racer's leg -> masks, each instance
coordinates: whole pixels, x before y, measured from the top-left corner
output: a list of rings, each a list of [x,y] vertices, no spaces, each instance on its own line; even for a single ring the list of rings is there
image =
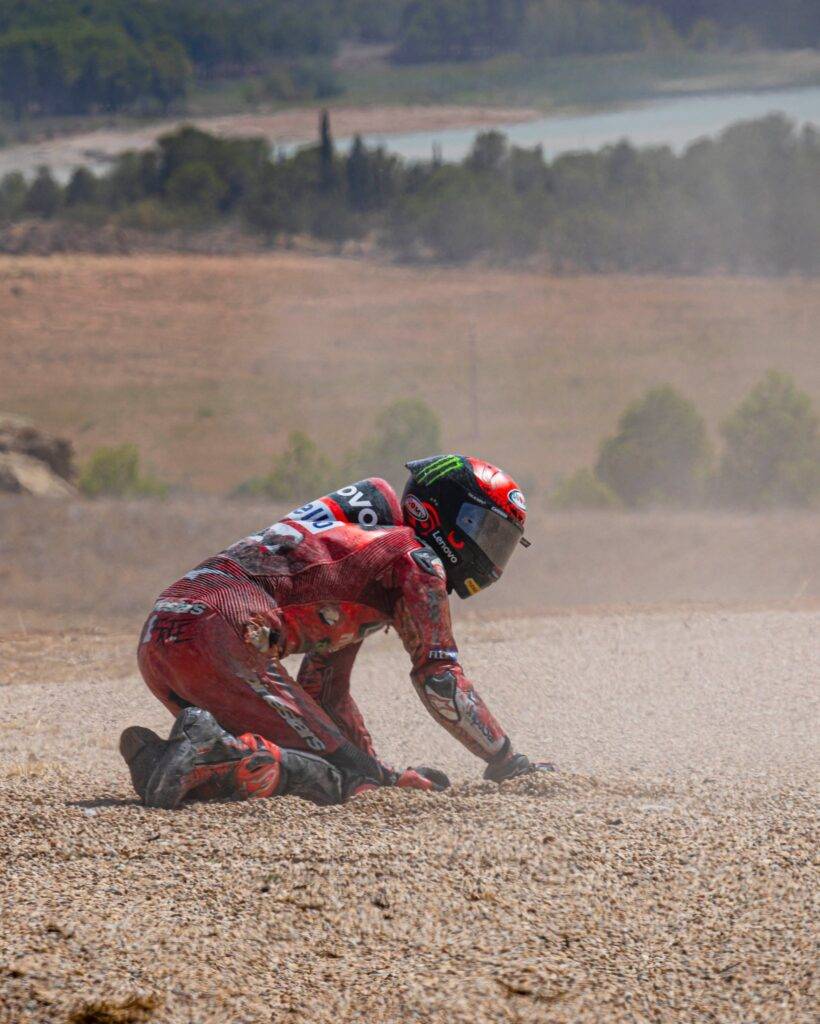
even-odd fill
[[[313,699],[293,681],[280,664],[244,641],[229,622],[217,612],[209,611],[194,617],[164,612],[157,620],[146,639],[146,629],[138,651],[138,664],[148,687],[175,716],[188,707],[198,707],[210,711],[224,728],[235,735],[252,731],[280,746],[308,751],[322,756],[331,753],[345,742],[345,738],[337,726]],[[168,625],[170,619],[175,620],[175,628]]]
[[[254,799],[291,793],[320,804],[342,803],[347,794],[347,788],[343,775],[322,759],[300,752],[281,749],[269,741],[249,733],[235,737],[223,730],[211,714],[198,708],[187,708],[180,714],[145,786],[144,801],[149,807],[176,808],[187,795],[234,800]]]
[[[166,804],[186,795],[244,798],[290,792],[324,803],[344,799],[369,773],[370,763],[360,764],[346,753],[351,744],[319,706],[283,670],[245,642],[218,613],[210,612],[194,616],[171,615],[173,622],[158,621],[144,631],[138,657],[141,670],[150,689],[173,712],[183,711],[168,742],[147,730],[135,728],[124,731],[120,748],[130,768],[135,787],[144,799]],[[153,777],[160,760],[176,781],[168,784],[169,797],[162,795],[163,787]],[[204,752],[197,758],[191,752],[207,720],[208,743],[198,743]],[[272,761],[280,766],[281,786],[273,780]],[[182,766],[191,765],[183,782],[178,777]],[[236,767],[238,753],[248,760],[245,767]],[[246,768],[265,774],[264,784],[260,775],[247,777]],[[216,721],[229,732],[215,735]],[[206,719],[193,713],[201,709],[210,713]],[[330,764],[317,764],[318,759],[328,759]],[[168,752],[173,740],[174,755]]]

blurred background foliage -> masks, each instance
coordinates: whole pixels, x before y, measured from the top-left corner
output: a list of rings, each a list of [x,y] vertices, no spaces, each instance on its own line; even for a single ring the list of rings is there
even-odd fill
[[[616,434],[601,441],[596,466],[582,468],[562,480],[544,498],[551,509],[676,508],[717,507],[753,510],[778,507],[817,507],[820,497],[820,431],[811,400],[788,376],[771,370],[721,423],[722,451],[716,463],[704,420],[694,403],[667,384],[654,387],[628,406],[618,421]],[[406,476],[403,466],[408,459],[444,451],[441,422],[435,411],[421,399],[401,399],[384,407],[375,417],[372,432],[359,447],[335,463],[306,432],[292,430],[283,449],[275,454],[267,472],[241,483],[232,496],[299,502],[332,491],[352,479],[382,476],[400,491]],[[87,497],[164,497],[169,488],[140,469],[137,447],[126,444],[97,450],[80,473],[79,488]]]
[[[757,0],[740,4],[727,0],[473,0],[207,0],[0,0],[0,102],[17,121],[31,117],[125,111],[144,113],[167,111],[180,103],[194,84],[222,79],[247,79],[245,100],[300,101],[335,95],[340,87],[331,64],[343,44],[383,44],[395,63],[476,61],[502,54],[519,54],[533,61],[549,56],[657,50],[817,46],[820,35],[820,7],[815,0],[785,0],[776,6]]]
[[[547,501],[555,509],[604,508],[621,505],[629,508],[718,506],[751,510],[782,506],[815,508],[820,500],[820,432],[810,396],[799,390],[790,376],[770,370],[722,423],[723,452],[716,466],[704,420],[694,404],[667,384],[651,389],[627,408],[619,420],[617,434],[602,441],[595,469],[583,468],[557,484]]]
[[[221,139],[189,126],[162,138],[153,150],[125,153],[99,180],[81,167],[64,188],[43,168],[30,185],[15,173],[0,180],[0,227],[28,218],[133,226],[157,232],[183,227],[205,228],[230,223],[270,245],[294,235],[310,235],[337,245],[364,238],[403,259],[461,263],[479,257],[498,263],[534,259],[552,271],[701,273],[814,274],[820,269],[820,132],[808,126],[800,130],[781,114],[731,126],[714,139],[699,139],[679,155],[667,147],[639,149],[625,141],[594,152],[568,153],[547,162],[541,150],[509,146],[503,134],[493,131],[477,136],[471,153],[459,164],[407,163],[379,148],[370,150],[358,137],[346,154],[334,149],[328,115],[322,115],[320,143],[272,158],[263,139]]]

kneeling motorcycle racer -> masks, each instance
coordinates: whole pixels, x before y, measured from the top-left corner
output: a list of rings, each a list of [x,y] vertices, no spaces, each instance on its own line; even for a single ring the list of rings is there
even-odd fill
[[[400,503],[390,485],[377,477],[357,482],[307,504],[202,563],[164,591],[156,601],[141,634],[137,661],[148,687],[177,718],[167,741],[141,726],[125,729],[119,742],[136,790],[147,806],[172,808],[186,798],[246,799],[292,793],[321,804],[339,803],[363,789],[385,785],[438,791],[450,784],[443,772],[424,767],[396,771],[379,758],[350,690],[351,668],[365,636],[392,624],[412,659],[411,681],[432,717],[486,764],[484,778],[499,781],[550,766],[532,764],[513,744],[462,671],[451,629],[447,592],[468,598],[498,580],[517,544],[524,543],[525,499],[515,482],[502,471],[478,459],[446,454],[407,463],[411,474]],[[300,652],[304,657],[295,680],[284,670],[281,659]]]

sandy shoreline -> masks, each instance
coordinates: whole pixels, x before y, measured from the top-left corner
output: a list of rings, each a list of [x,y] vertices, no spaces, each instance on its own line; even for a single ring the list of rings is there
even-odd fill
[[[202,129],[223,137],[265,136],[272,145],[307,142],[316,137],[319,117],[317,108],[298,108],[269,113],[251,113],[212,117],[199,117],[163,120],[143,126],[101,129],[0,149],[0,176],[17,170],[30,175],[41,165],[48,165],[61,179],[67,176],[77,167],[84,165],[100,169],[125,151],[150,147],[161,136],[175,130],[184,124],[193,124]],[[508,107],[439,105],[433,106],[411,105],[405,106],[337,107],[331,111],[332,127],[337,139],[357,134],[374,135],[517,123],[543,116],[535,109]]]

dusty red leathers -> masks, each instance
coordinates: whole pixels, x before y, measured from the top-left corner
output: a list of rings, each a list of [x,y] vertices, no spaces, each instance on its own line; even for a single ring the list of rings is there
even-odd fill
[[[161,594],[143,630],[139,647],[139,666],[149,687],[173,714],[190,705],[206,709],[233,735],[252,733],[282,747],[308,751],[343,769],[388,785],[400,781],[396,773],[378,759],[369,733],[350,691],[351,668],[365,636],[392,624],[412,659],[411,679],[430,714],[469,749],[489,764],[509,756],[509,740],[463,673],[452,634],[443,565],[403,522],[396,494],[386,482],[376,478],[351,485],[291,512],[284,520],[244,539],[197,567]],[[285,670],[280,660],[295,653],[305,654],[295,681]]]

